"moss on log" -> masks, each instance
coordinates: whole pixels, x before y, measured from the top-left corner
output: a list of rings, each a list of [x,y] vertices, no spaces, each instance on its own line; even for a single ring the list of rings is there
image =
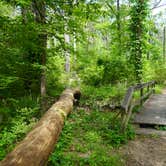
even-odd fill
[[[64,121],[68,114],[70,113],[73,108],[73,104],[75,100],[80,98],[80,91],[76,89],[74,90],[68,89],[63,92],[58,101],[54,104],[52,106],[43,116],[41,119],[32,130],[32,131],[28,133],[26,137],[16,146],[14,150],[7,155],[5,159],[0,162],[0,166],[43,166],[47,164],[47,161],[50,154],[54,148],[54,146],[58,139],[60,133],[63,127]]]

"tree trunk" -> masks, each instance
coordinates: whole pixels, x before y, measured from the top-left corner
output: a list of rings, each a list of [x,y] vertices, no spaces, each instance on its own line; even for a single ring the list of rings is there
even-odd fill
[[[70,73],[70,55],[69,51],[68,46],[70,43],[70,38],[69,34],[65,33],[64,35],[65,45],[66,43],[65,55],[66,59],[65,66],[65,71],[68,73]],[[67,28],[68,27],[64,28],[67,29]]]
[[[76,54],[77,48],[76,37],[76,33],[74,31],[73,36],[73,41],[74,55],[74,60],[73,65],[75,71],[76,69],[76,61],[77,57]]]
[[[145,50],[145,45],[143,41],[144,40],[146,39],[146,30],[144,27],[144,22],[146,22],[147,14],[149,9],[148,6],[148,1],[146,0],[138,0],[136,1],[130,1],[132,2],[131,7],[132,5],[131,9],[130,32],[131,30],[130,36],[131,42],[131,46],[130,51],[131,49],[130,56],[130,63],[133,64],[134,70],[134,74],[137,82],[140,83],[142,79],[142,66],[143,68],[142,61],[142,56]]]
[[[40,51],[38,52],[39,56],[38,56],[40,60],[39,60],[41,65],[43,66],[41,73],[41,79],[40,77],[41,82],[40,84],[41,102],[41,114],[43,114],[46,110],[46,108],[45,108],[47,104],[46,101],[46,73],[45,69],[46,65],[46,58],[47,40],[47,34],[45,30],[46,29],[40,29],[41,32],[39,32],[38,39],[38,47]],[[33,7],[33,11],[36,24],[40,25],[39,26],[39,27],[45,25],[46,23],[46,8],[45,1],[43,0],[39,1],[35,0],[33,0],[32,7]]]
[[[118,55],[121,56],[121,26],[120,13],[120,0],[117,0],[117,12],[116,16],[117,22],[117,26],[118,40]]]
[[[80,92],[79,90],[75,90],[67,89],[62,94],[60,98],[44,115],[31,132],[27,135],[23,141],[18,144],[12,152],[8,154],[4,160],[0,162],[0,166],[45,166],[47,163],[48,158],[50,154],[54,148],[55,143],[57,142],[58,138],[63,126],[64,122],[64,121],[67,116],[71,111],[73,107],[73,103],[75,99],[79,99],[80,97]]]
[[[165,40],[165,35],[166,35],[165,33],[166,29],[165,31],[166,27],[164,27],[163,32],[163,58],[165,62],[165,58],[166,54],[165,51],[166,53],[165,47],[165,43],[166,45]]]

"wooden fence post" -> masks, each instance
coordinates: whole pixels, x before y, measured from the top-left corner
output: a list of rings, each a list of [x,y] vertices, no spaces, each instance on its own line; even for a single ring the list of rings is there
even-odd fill
[[[140,98],[141,96],[140,103],[141,107],[143,104],[143,98],[142,100],[143,94],[143,88],[141,88],[140,91]]]

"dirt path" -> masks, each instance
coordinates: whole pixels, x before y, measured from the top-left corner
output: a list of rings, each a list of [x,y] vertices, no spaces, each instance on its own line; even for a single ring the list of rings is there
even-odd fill
[[[137,136],[135,140],[129,141],[129,143],[121,148],[120,151],[120,152],[124,157],[125,162],[126,160],[125,166],[166,166],[166,138],[165,134],[162,136],[155,136],[157,132],[154,132],[153,130],[154,135],[152,136]],[[166,94],[166,90],[165,88],[162,92],[163,96],[164,95]],[[145,127],[145,129],[143,133],[148,133],[148,129],[147,131]],[[166,117],[165,116],[165,111],[163,115],[162,118]],[[161,105],[160,103],[158,107],[161,109]],[[165,99],[164,98],[163,104],[165,103]],[[164,110],[166,109],[163,106]],[[154,110],[154,105],[153,108]]]
[[[135,140],[131,141],[126,145],[120,149],[120,153],[123,155],[126,162],[125,166],[166,166],[166,137],[152,137],[148,136],[144,137],[138,136]]]

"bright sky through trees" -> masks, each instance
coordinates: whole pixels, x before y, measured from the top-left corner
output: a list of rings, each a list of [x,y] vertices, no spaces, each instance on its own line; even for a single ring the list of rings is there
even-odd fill
[[[166,0],[161,0],[161,1],[157,7],[153,9],[152,13],[153,11],[153,14],[157,14],[161,12],[164,12],[166,9]],[[158,0],[158,1],[159,1],[160,0]]]

